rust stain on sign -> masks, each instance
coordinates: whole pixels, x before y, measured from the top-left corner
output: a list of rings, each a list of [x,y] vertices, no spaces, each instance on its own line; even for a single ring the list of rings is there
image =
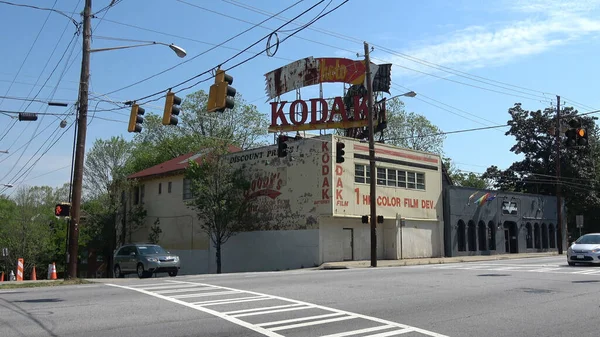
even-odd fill
[[[265,90],[269,99],[272,99],[283,94],[303,87],[327,82],[331,83],[338,82],[353,84],[360,84],[364,83],[366,69],[364,61],[341,58],[319,58],[307,57],[284,66],[265,74],[266,86]],[[371,64],[372,69],[377,71],[377,65]]]

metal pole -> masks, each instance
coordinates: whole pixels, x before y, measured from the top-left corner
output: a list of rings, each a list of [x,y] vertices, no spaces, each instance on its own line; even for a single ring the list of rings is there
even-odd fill
[[[373,91],[371,79],[369,47],[368,42],[364,42],[365,59],[368,102],[368,121],[369,143],[370,190],[370,226],[371,248],[371,267],[377,267],[377,242],[376,223],[377,219],[376,206],[376,176],[375,151],[373,113]]]
[[[67,279],[77,277],[78,247],[78,225],[80,218],[80,211],[82,191],[85,149],[87,125],[88,97],[88,92],[90,68],[91,30],[91,18],[92,0],[85,0],[85,6],[83,14],[83,37],[82,62],[80,78],[79,97],[78,107],[79,107],[77,123],[78,123],[77,140],[74,168],[72,197],[71,218],[71,222],[69,228],[69,264],[67,270]]]
[[[562,212],[561,189],[560,178],[561,174],[560,167],[561,169],[560,160],[560,147],[561,119],[560,100],[560,96],[557,96],[557,114],[556,112],[557,119],[556,142],[556,198],[558,233],[559,238],[557,246],[558,246],[558,254],[563,255],[563,233]]]

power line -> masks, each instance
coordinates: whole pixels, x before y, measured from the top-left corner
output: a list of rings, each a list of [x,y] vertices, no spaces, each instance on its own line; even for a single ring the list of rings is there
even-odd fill
[[[79,23],[70,16],[65,13],[62,11],[51,8],[44,8],[31,5],[19,4],[14,3],[6,1],[0,0],[0,4],[1,3],[14,6],[31,8],[41,10],[54,12],[66,17],[72,21],[77,28],[79,24]]]
[[[217,45],[214,46],[186,60],[179,63],[160,72],[154,74],[150,76],[126,86],[110,92],[106,94],[109,95],[123,90],[139,84],[162,74],[175,68],[191,61],[201,56],[206,54],[211,51],[238,37],[257,27],[260,24],[257,24],[233,36]],[[288,10],[305,0],[300,0],[276,14],[280,14]],[[261,24],[271,19],[271,16],[261,22]],[[207,72],[197,75],[201,76]],[[323,2],[325,0],[321,0],[319,3]],[[264,38],[259,41],[260,43]],[[163,92],[162,90],[159,94]]]
[[[475,81],[481,82],[490,85],[495,86],[509,90],[516,91],[512,89],[477,80],[475,78],[497,83],[545,95],[550,93],[527,88],[475,75],[437,64],[402,53],[397,52],[385,47],[374,44],[370,44],[374,47],[403,58],[440,70],[462,77]],[[350,36],[324,29],[315,27],[311,27],[310,29],[317,32],[334,37],[339,39],[362,44],[362,40],[355,37]],[[223,0],[223,1],[238,7],[264,15],[270,15],[271,13],[265,10],[234,0]],[[545,96],[535,95],[527,93],[522,91],[516,90],[518,92],[538,97],[543,99],[547,99]],[[277,19],[285,21],[285,17],[278,16]],[[301,25],[301,22],[296,22],[295,25]],[[244,21],[245,20],[235,18],[240,21]]]
[[[44,28],[50,17],[51,13],[48,13],[48,14],[46,18],[36,36],[33,42],[21,64],[18,69],[18,70],[13,79],[6,92],[6,95],[8,95],[15,81],[19,75],[23,67],[31,53],[40,36],[44,29]],[[2,104],[4,100],[4,98],[0,99],[0,104]],[[53,7],[54,8],[58,0],[55,0]]]

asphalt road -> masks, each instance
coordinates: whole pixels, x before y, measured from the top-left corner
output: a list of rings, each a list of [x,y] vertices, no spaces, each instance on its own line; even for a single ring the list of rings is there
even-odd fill
[[[151,278],[142,280],[132,278],[103,280],[102,284],[7,290],[0,290],[0,336],[145,336],[411,336],[583,336],[596,335],[598,330],[600,267],[568,267],[564,256],[544,258],[370,269],[330,270],[304,270],[296,271]]]

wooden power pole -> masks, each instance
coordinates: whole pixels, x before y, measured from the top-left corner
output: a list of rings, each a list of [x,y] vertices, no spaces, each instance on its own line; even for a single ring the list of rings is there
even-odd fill
[[[77,278],[78,248],[78,225],[80,218],[80,213],[83,179],[85,149],[87,125],[88,97],[88,93],[90,70],[91,36],[91,20],[92,0],[85,0],[85,7],[83,13],[83,37],[82,62],[80,78],[78,106],[77,121],[77,135],[74,166],[71,214],[70,213],[71,220],[69,228],[68,266],[65,279],[73,278]]]
[[[364,42],[365,61],[366,73],[367,94],[368,98],[368,122],[369,144],[369,156],[370,178],[370,236],[371,242],[370,246],[371,254],[371,267],[377,267],[377,238],[376,225],[377,221],[376,204],[376,178],[375,149],[373,112],[373,90],[371,78],[370,63],[369,46],[367,42]]]

